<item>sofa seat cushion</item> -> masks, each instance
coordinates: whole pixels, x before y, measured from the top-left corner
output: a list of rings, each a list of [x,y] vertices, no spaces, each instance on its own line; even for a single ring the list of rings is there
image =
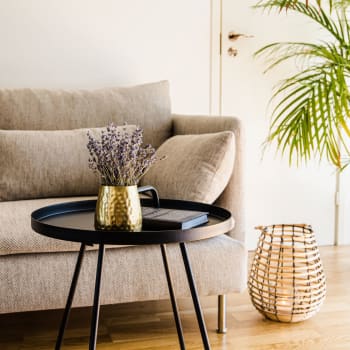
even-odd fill
[[[214,202],[224,190],[228,183],[233,171],[235,156],[235,136],[233,132],[229,131],[195,135],[178,135],[169,139],[159,147],[156,154],[158,158],[166,158],[154,164],[141,180],[141,185],[152,185],[157,189],[161,198],[187,200],[201,202],[210,204]]]
[[[74,251],[78,251],[80,247],[79,243],[54,239],[42,235],[35,232],[31,229],[31,213],[35,210],[45,206],[63,202],[84,200],[85,199],[94,199],[97,197],[85,197],[67,197],[44,199],[28,200],[4,202],[0,202],[0,255],[5,255],[25,253],[63,252]],[[91,249],[97,249],[97,247],[88,247]]]
[[[5,313],[44,309],[55,309],[64,307],[78,253],[66,252],[60,252],[55,254],[45,253],[41,254],[11,255],[1,257],[2,261],[0,272],[0,296],[6,296],[6,302],[0,304],[0,314]],[[115,249],[107,249],[105,254],[101,293],[101,304],[110,304],[149,300],[170,299],[159,245],[147,245],[145,246],[132,246]],[[199,295],[215,295],[243,291],[246,287],[247,266],[246,251],[242,243],[225,235],[221,235],[210,239],[193,242],[186,244],[194,277]],[[90,251],[85,254],[73,303],[74,307],[92,306],[95,279],[97,255],[97,251]],[[179,298],[190,297],[190,291],[178,244],[167,244],[167,254],[176,296]]]

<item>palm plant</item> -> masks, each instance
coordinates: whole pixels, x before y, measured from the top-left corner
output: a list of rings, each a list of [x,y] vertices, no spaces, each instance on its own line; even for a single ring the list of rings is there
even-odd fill
[[[271,70],[289,60],[297,60],[299,71],[284,80],[276,87],[272,100],[276,101],[276,106],[273,110],[269,135],[267,139],[267,144],[277,142],[277,149],[283,154],[289,152],[289,163],[307,161],[314,157],[321,159],[325,157],[339,169],[346,165],[345,158],[350,159],[350,151],[348,145],[350,134],[349,120],[350,116],[350,93],[348,84],[350,76],[350,24],[346,15],[346,9],[350,4],[350,0],[305,1],[295,0],[261,0],[255,7],[270,10],[285,8],[307,17],[319,25],[329,40],[316,42],[278,42],[265,46],[255,54],[267,60],[267,71]]]
[[[348,5],[350,4],[350,0],[328,0],[328,4],[331,8],[334,5],[340,5],[338,6]],[[282,8],[287,8],[294,5],[294,4],[298,2],[298,0],[282,0],[284,1],[280,1],[280,3],[279,7]],[[322,0],[315,0],[318,5],[321,6]],[[309,0],[305,0],[305,4],[307,5],[309,4]],[[264,1],[260,1],[261,4]]]

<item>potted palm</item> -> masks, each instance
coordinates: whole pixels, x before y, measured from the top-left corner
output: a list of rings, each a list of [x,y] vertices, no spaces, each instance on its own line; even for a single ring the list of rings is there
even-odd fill
[[[286,9],[307,17],[319,26],[323,33],[322,38],[328,39],[315,42],[278,42],[270,44],[262,48],[255,55],[267,60],[267,72],[290,60],[297,60],[297,72],[286,78],[277,87],[271,99],[275,101],[267,144],[276,143],[277,149],[283,154],[288,153],[290,163],[307,161],[313,158],[321,159],[325,158],[333,164],[336,168],[341,169],[350,162],[350,150],[348,144],[348,139],[350,135],[349,119],[350,115],[350,93],[348,84],[350,76],[350,24],[346,11],[350,0],[337,1],[333,0],[315,1],[295,0],[260,0],[255,7],[270,11]]]

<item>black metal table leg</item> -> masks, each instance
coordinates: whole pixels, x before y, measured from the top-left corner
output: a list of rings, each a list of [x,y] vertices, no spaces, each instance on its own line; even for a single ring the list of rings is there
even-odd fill
[[[104,244],[99,244],[98,260],[97,263],[96,276],[94,296],[94,302],[93,306],[92,315],[90,335],[89,350],[96,350],[96,345],[98,326],[99,315],[100,305],[100,292],[101,278],[103,261],[104,253],[105,249]]]
[[[59,331],[55,347],[55,350],[60,350],[62,343],[64,335],[70,313],[72,303],[74,296],[77,283],[85,250],[85,245],[86,244],[82,243],[80,249],[75,268],[70,288],[66,304]]]
[[[171,300],[172,307],[177,331],[181,350],[185,350],[185,345],[182,327],[178,309],[175,295],[172,283],[171,275],[167,258],[166,248],[166,244],[161,244],[161,249],[163,260],[164,267],[165,269],[168,287]]]
[[[189,259],[188,256],[186,247],[184,242],[181,242],[180,245],[182,255],[185,268],[190,289],[194,306],[196,313],[197,319],[199,326],[204,347],[205,350],[210,350],[210,346],[206,329],[206,327],[204,322],[200,304],[196,288],[193,277]]]

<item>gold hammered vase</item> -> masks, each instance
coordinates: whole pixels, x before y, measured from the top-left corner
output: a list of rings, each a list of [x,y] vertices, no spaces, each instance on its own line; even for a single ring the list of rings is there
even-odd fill
[[[112,186],[100,185],[96,206],[95,217],[95,228],[102,230],[129,231],[141,231],[142,227],[142,214],[140,201],[137,186]]]

